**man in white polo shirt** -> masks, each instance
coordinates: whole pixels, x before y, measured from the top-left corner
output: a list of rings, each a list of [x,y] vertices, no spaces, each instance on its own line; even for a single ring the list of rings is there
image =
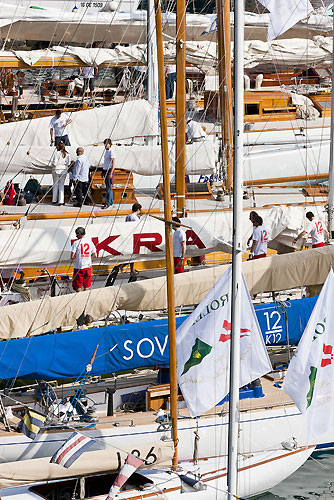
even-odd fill
[[[324,224],[321,220],[315,218],[314,214],[311,212],[307,212],[306,217],[309,221],[304,231],[303,231],[293,240],[293,244],[297,243],[298,239],[302,238],[307,235],[310,235],[312,239],[312,248],[317,248],[325,246],[325,238],[328,245],[329,243],[329,234]]]
[[[74,260],[74,270],[72,284],[73,289],[79,293],[82,289],[87,290],[91,285],[91,274],[92,258],[97,256],[95,245],[92,243],[91,239],[85,236],[85,229],[82,227],[78,227],[75,232],[78,239],[72,244],[71,251],[71,259]]]
[[[57,109],[54,116],[51,118],[49,126],[50,130],[50,136],[51,140],[50,145],[53,146],[53,145],[57,146],[61,141],[67,146],[71,146],[69,139],[66,127],[73,121],[69,117],[68,113],[64,113],[59,109]]]
[[[251,254],[250,258],[254,260],[267,257],[268,233],[268,229],[263,225],[263,221],[261,217],[257,215],[256,217],[253,217],[253,234],[252,239],[253,241],[251,249]]]
[[[115,153],[112,147],[112,143],[110,138],[106,138],[104,141],[105,152],[104,157],[104,163],[102,172],[102,176],[104,179],[106,187],[105,203],[102,208],[106,209],[113,205],[113,186],[114,182],[115,162]]]

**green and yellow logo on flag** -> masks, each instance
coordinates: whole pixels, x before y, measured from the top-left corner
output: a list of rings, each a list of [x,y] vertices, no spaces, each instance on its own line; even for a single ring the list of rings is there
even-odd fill
[[[194,346],[193,344],[192,351],[190,357],[186,363],[185,362],[184,368],[182,374],[183,375],[192,367],[197,365],[201,363],[205,356],[206,356],[211,352],[212,348],[213,347],[204,342],[198,338],[197,337]]]
[[[25,408],[25,414],[21,421],[19,422],[18,426],[25,435],[31,439],[35,439],[41,428],[46,420],[46,416],[36,411],[29,408]]]
[[[306,410],[311,404],[312,400],[314,391],[315,381],[317,373],[317,368],[313,366],[310,366],[310,372],[309,379],[310,387],[306,397],[307,401],[307,403]]]

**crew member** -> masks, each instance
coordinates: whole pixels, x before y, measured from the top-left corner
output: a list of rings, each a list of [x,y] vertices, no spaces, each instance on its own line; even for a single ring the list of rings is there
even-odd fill
[[[24,79],[25,75],[23,71],[19,70],[16,74],[16,79],[17,87],[19,95],[19,99],[22,99],[23,97],[23,89]]]
[[[174,91],[176,78],[176,65],[167,65],[165,71],[166,100],[167,99],[172,99],[174,95]]]
[[[174,268],[174,274],[184,273],[184,267],[186,248],[186,234],[184,230],[180,228],[181,220],[177,217],[173,217],[172,220],[174,222],[173,227],[174,231],[173,236],[173,246]]]
[[[77,207],[81,207],[85,202],[88,194],[89,182],[89,175],[90,163],[88,157],[84,153],[84,148],[78,147],[76,151],[77,157],[74,168],[73,175],[73,179],[75,186],[76,204],[73,206]]]
[[[90,94],[90,98],[93,99],[95,78],[97,77],[98,73],[98,68],[96,67],[82,67],[84,68],[80,68],[80,74],[82,74],[84,79],[83,96],[85,96],[85,91],[86,93],[87,88],[89,88]]]
[[[115,166],[115,153],[112,147],[112,143],[110,137],[104,140],[105,153],[104,156],[104,163],[102,172],[102,176],[104,179],[106,187],[105,203],[102,208],[106,209],[113,205],[113,189]]]
[[[59,142],[56,147],[57,150],[53,156],[51,161],[53,182],[53,192],[52,203],[55,204],[64,205],[64,186],[71,160],[69,153],[65,150],[65,145],[63,142]]]
[[[257,216],[258,217],[254,217],[253,224],[254,228],[252,237],[253,243],[252,243],[250,259],[258,259],[263,258],[267,256],[268,234],[267,228],[263,225],[263,221],[261,217]]]
[[[50,135],[51,139],[50,146],[56,145],[56,147],[59,142],[63,142],[67,146],[71,146],[66,128],[72,121],[67,113],[62,113],[61,109],[57,109],[54,116],[51,118],[49,127],[50,129]]]
[[[190,119],[187,121],[186,128],[186,138],[188,143],[199,142],[204,141],[206,137],[206,133],[199,122]]]
[[[254,228],[254,219],[255,221],[258,216],[259,218],[259,216],[256,211],[251,211],[249,217],[249,219],[253,225],[253,230]],[[247,246],[249,246],[252,240],[253,236],[253,231],[252,233],[248,239],[247,242]]]
[[[91,274],[92,258],[97,256],[95,247],[90,238],[85,236],[86,233],[84,227],[78,227],[75,232],[78,239],[72,244],[71,253],[71,259],[74,260],[74,270],[72,284],[73,289],[79,293],[82,289],[87,290],[91,285]]]
[[[131,214],[127,214],[126,217],[125,222],[131,222],[140,221],[139,217],[142,206],[142,205],[138,203],[134,203],[132,207],[132,212]],[[132,261],[130,264],[130,277],[128,282],[133,282],[137,280],[136,272],[134,268],[134,264]]]
[[[299,239],[307,235],[310,235],[312,239],[312,248],[317,248],[325,246],[325,238],[328,245],[329,243],[329,234],[324,224],[321,220],[315,218],[314,214],[311,212],[307,212],[306,217],[309,221],[305,229],[293,240],[293,244],[296,244]]]

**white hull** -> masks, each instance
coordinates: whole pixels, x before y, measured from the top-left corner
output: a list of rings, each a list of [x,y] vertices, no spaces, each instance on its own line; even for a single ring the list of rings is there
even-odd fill
[[[180,464],[180,469],[177,473],[166,470],[141,470],[133,475],[126,483],[126,489],[117,495],[118,499],[145,498],[162,498],[166,500],[175,500],[179,498],[183,500],[194,500],[193,491],[181,493],[181,482],[179,473],[193,479],[195,474],[201,477],[202,484],[207,488],[198,492],[197,497],[202,500],[217,499],[217,493],[220,500],[227,498],[227,461],[226,456],[217,456],[201,461],[196,466],[191,462],[184,462]],[[258,453],[245,457],[240,455],[238,466],[238,495],[245,497],[253,496],[264,492],[281,482],[294,472],[305,462],[312,452],[311,449],[301,449],[291,452],[280,450]],[[40,498],[45,490],[39,494],[38,485],[20,486],[2,489],[1,494],[2,499],[29,500]],[[50,482],[46,487],[54,492],[53,498],[58,498],[59,488],[65,491],[66,483],[62,482],[58,487],[57,482]],[[139,478],[144,485],[141,489],[136,487]],[[69,482],[67,489],[73,488],[73,483]],[[90,477],[85,481],[88,486]],[[101,495],[91,498],[101,498]],[[101,482],[105,483],[101,476]]]
[[[295,407],[276,409],[268,409],[264,411],[240,414],[240,452],[254,452],[280,448],[282,442],[295,438],[299,446],[305,446],[307,442],[304,418]],[[32,441],[22,434],[0,434],[0,463],[51,456],[60,447],[73,431],[69,431],[41,433]],[[164,437],[170,438],[170,431],[158,431],[158,424],[154,423],[147,425],[114,427],[112,418],[110,418],[111,426],[99,430],[93,429],[83,429],[84,434],[97,439],[99,443],[90,449],[105,449],[110,445],[131,451],[136,446],[150,442],[158,442]],[[200,440],[198,445],[199,457],[212,456],[227,452],[228,416],[221,417],[217,416],[210,418],[199,418],[199,427]],[[179,460],[185,460],[193,456],[194,442],[194,433],[196,429],[196,421],[192,419],[182,419],[178,422],[180,443],[179,450]],[[334,429],[333,432],[323,436],[316,444],[326,445],[334,441]]]

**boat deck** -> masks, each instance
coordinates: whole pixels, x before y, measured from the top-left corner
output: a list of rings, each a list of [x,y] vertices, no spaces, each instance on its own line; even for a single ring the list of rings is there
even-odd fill
[[[264,397],[260,398],[240,399],[240,412],[247,413],[257,411],[263,411],[270,408],[273,409],[293,405],[291,399],[279,388],[274,386],[275,381],[263,376],[261,380]],[[130,425],[135,426],[153,424],[157,417],[157,411],[149,411],[129,412],[116,410],[113,416],[99,415],[99,420],[96,424],[96,429],[106,429],[112,426],[121,427]],[[129,376],[128,382],[136,391],[136,386],[150,384],[156,375],[153,371],[151,375],[145,372],[145,375]],[[207,412],[200,419],[217,415],[226,414],[228,411],[228,401]],[[189,413],[187,408],[182,407],[178,409],[178,415],[180,419],[190,418]],[[0,423],[0,436],[8,435],[8,431],[5,430],[3,423]],[[127,377],[120,377],[122,381],[120,387],[126,386],[127,382]],[[90,390],[96,393],[98,390],[98,383],[95,387],[91,385]],[[22,401],[24,404],[28,404],[28,396],[23,396]],[[68,431],[68,427],[62,427],[58,432],[63,432]],[[4,399],[5,405],[13,404],[8,399]],[[10,430],[13,435],[21,435],[14,430]],[[15,417],[13,423],[17,424],[19,419]],[[69,386],[64,386],[61,391],[65,391]],[[76,425],[72,422],[69,427]],[[22,398],[17,397],[18,401]]]

